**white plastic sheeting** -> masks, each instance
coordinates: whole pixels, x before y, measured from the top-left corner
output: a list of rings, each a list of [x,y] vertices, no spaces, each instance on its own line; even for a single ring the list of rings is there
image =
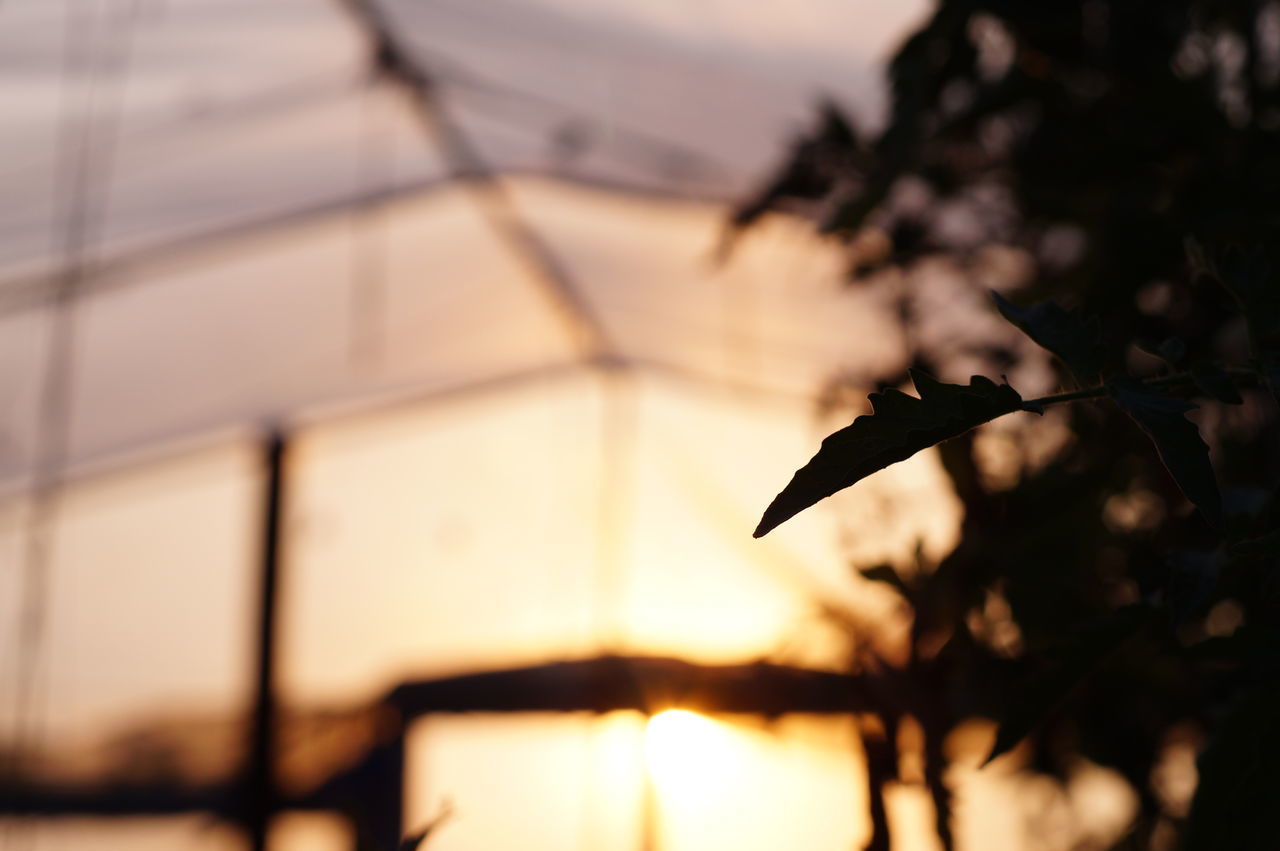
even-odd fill
[[[435,83],[438,100],[498,174],[515,215],[564,274],[551,283],[493,227],[493,210],[441,155],[401,87],[367,77],[366,39],[339,2],[224,0],[7,1],[0,16],[0,486],[9,497],[0,515],[1,697],[18,690],[19,653],[36,652],[36,704],[46,738],[78,743],[156,715],[225,716],[246,703],[260,476],[255,441],[268,424],[293,430],[282,675],[288,700],[305,704],[361,701],[406,677],[612,651],[678,654],[712,663],[761,657],[830,665],[840,643],[814,624],[820,598],[883,609],[873,588],[855,593],[834,535],[819,513],[801,517],[764,543],[749,539],[758,512],[814,445],[813,397],[842,368],[870,375],[899,356],[898,341],[883,332],[887,306],[843,286],[839,256],[799,223],[771,219],[725,263],[715,257],[731,202],[759,180],[824,88],[849,93],[868,121],[878,106],[872,66],[916,7],[819,1],[766,10],[721,3],[600,4],[583,0],[387,2],[384,7]],[[415,749],[410,811],[419,819],[451,793],[466,800],[439,848],[633,847],[632,793],[606,791],[642,776],[642,763],[608,754],[639,744],[636,718],[429,722]],[[671,800],[663,847],[776,847],[793,829],[809,847],[846,848],[859,832],[853,757],[805,742],[818,727],[738,732],[746,777],[787,778],[706,803],[706,818]],[[72,823],[36,829],[41,847],[225,846],[226,838],[178,821],[117,828]],[[67,442],[43,476],[60,480],[45,598],[26,596],[32,472],[62,424]],[[925,500],[938,473],[926,457],[878,484]],[[944,540],[955,510],[943,499],[921,528],[898,530],[903,542]],[[293,847],[319,847],[333,835],[305,820],[281,825]],[[51,334],[69,315],[69,369],[50,367]],[[38,643],[18,632],[32,599],[47,609]],[[65,423],[49,423],[51,381],[65,393]],[[549,795],[510,809],[533,786]]]
[[[286,416],[307,406],[408,386],[458,386],[573,358],[572,341],[534,278],[496,234],[469,190],[443,182],[452,171],[418,124],[405,92],[363,72],[364,41],[341,5],[311,2],[32,3],[13,0],[0,38],[0,100],[6,116],[0,221],[0,333],[4,437],[0,481],[18,476],[30,466],[50,320],[47,308],[69,265],[78,291],[69,465],[226,427]],[[800,394],[867,346],[865,312],[835,292],[839,269],[816,258],[797,228],[727,274],[713,265],[724,205],[676,203],[674,197],[738,198],[758,179],[812,104],[812,79],[717,40],[623,28],[620,23],[536,4],[390,3],[425,66],[440,78],[440,101],[497,171],[558,175],[559,182],[520,182],[515,204],[613,335],[619,356],[714,371]],[[870,61],[850,60],[846,83],[863,81]],[[630,190],[609,194],[572,186],[586,182]]]

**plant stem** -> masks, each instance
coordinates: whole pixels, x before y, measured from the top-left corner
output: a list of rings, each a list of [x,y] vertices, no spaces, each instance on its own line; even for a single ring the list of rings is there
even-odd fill
[[[1032,399],[1024,402],[1024,410],[1033,410],[1057,404],[1102,397],[1109,394],[1109,389],[1105,384],[1079,390]],[[1194,383],[1195,378],[1191,372],[1181,372],[1158,377],[1142,382],[1148,386],[1155,387],[1171,387]],[[1247,368],[1229,368],[1224,370],[1225,374],[1232,379],[1257,379],[1258,371]]]

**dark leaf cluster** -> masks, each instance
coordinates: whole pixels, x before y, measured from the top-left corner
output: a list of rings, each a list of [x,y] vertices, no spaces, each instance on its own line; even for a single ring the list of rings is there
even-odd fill
[[[872,411],[829,437],[765,511],[756,535],[892,464],[933,446],[965,511],[958,545],[935,564],[859,566],[863,577],[894,588],[913,612],[912,649],[882,720],[887,727],[912,713],[934,740],[970,716],[987,716],[1001,723],[993,756],[1017,747],[1027,770],[1065,779],[1082,758],[1110,767],[1131,783],[1140,806],[1122,847],[1153,848],[1171,836],[1187,848],[1280,848],[1280,828],[1272,809],[1280,784],[1275,718],[1280,712],[1280,241],[1280,3],[1248,0],[1074,0],[1036,4],[1001,0],[940,0],[928,20],[900,46],[888,69],[893,101],[885,128],[868,134],[828,103],[815,131],[735,221],[744,229],[770,209],[799,212],[849,247],[851,280],[861,286],[893,286],[907,349],[902,376],[868,376]],[[1008,383],[972,375],[972,363],[914,327],[929,319],[913,290],[929,273],[927,261],[944,261],[981,291],[997,286],[993,309],[1040,348],[1012,346],[1005,338],[980,341],[966,350],[991,354],[987,375],[1002,377],[1027,358],[1048,358],[1059,385],[1028,399]],[[1051,410],[1066,434],[1047,457],[1019,459],[1014,482],[988,476],[974,430],[1007,415]],[[1187,814],[1152,787],[1154,772],[1171,740],[1201,741],[1199,784]],[[1027,274],[992,284],[982,266],[994,249],[1021,258]],[[933,783],[941,837],[950,843],[945,789]],[[1026,433],[1050,423],[1025,415],[1013,425]],[[872,780],[873,799],[894,776],[887,768]],[[908,365],[916,396],[901,391]],[[905,273],[889,279],[876,273],[890,265]]]

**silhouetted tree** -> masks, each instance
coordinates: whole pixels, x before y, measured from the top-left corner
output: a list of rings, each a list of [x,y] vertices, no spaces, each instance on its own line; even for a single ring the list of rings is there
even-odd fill
[[[766,511],[757,535],[868,474],[935,444],[965,512],[960,543],[949,555],[915,573],[878,565],[864,574],[891,584],[909,603],[915,618],[909,662],[858,661],[884,670],[883,734],[866,738],[874,792],[895,777],[897,763],[879,752],[902,717],[913,716],[926,732],[926,779],[938,809],[939,835],[951,846],[941,738],[963,718],[986,715],[1001,722],[994,755],[1026,741],[1030,770],[1063,778],[1084,758],[1114,769],[1132,785],[1140,805],[1125,848],[1254,849],[1280,847],[1273,805],[1280,803],[1280,529],[1280,450],[1276,398],[1280,377],[1280,3],[1249,0],[944,0],[889,64],[892,106],[883,130],[863,133],[831,105],[766,189],[738,212],[740,229],[771,209],[800,210],[849,248],[851,285],[892,288],[909,344],[902,374],[872,376],[874,413],[833,434]],[[1051,355],[1057,393],[1028,400],[1000,377],[1033,382],[1035,351],[977,321],[939,335],[924,292],[940,268],[975,289],[1000,288],[990,306]],[[1199,743],[1199,783],[1188,814],[1160,793],[1155,770],[1165,748],[1179,735]],[[1048,443],[1052,450],[1019,458],[1016,475],[997,475],[975,426],[1013,416],[1012,441]],[[880,813],[870,848],[889,847],[882,809]],[[918,396],[901,392],[910,376]]]

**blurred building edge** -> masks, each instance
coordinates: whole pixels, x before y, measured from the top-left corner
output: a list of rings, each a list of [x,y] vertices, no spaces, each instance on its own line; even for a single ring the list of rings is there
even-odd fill
[[[357,849],[395,849],[401,844],[406,730],[413,720],[432,714],[461,713],[578,712],[599,713],[628,710],[651,714],[675,707],[713,713],[743,713],[773,717],[789,713],[846,714],[868,709],[861,677],[765,663],[721,666],[696,664],[675,659],[637,656],[603,656],[595,658],[403,683],[372,705],[345,711],[321,710],[281,712],[273,761],[278,788],[271,815],[286,811],[319,811],[337,814],[351,822]],[[140,817],[201,811],[237,824],[246,821],[243,764],[247,735],[243,722],[192,719],[165,724],[143,723],[112,738],[99,765],[89,773],[75,765],[78,758],[52,751],[41,760],[42,769],[0,779],[0,815]]]

